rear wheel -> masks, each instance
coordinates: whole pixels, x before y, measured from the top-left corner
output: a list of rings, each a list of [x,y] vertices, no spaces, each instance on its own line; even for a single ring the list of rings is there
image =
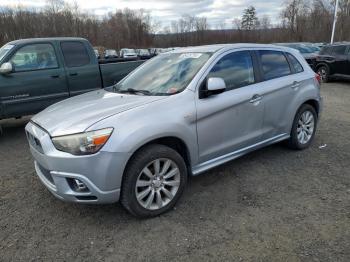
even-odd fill
[[[289,145],[292,149],[296,149],[301,150],[309,147],[314,137],[316,131],[317,121],[317,114],[315,110],[312,106],[308,104],[303,104],[300,108],[297,113],[294,120],[289,141]]]
[[[179,153],[168,147],[161,145],[149,145],[137,152],[128,165],[123,181],[121,199],[121,203],[129,212],[138,217],[152,217],[168,211],[174,206],[182,194],[187,182],[187,171],[185,163],[183,159]]]
[[[321,78],[321,80],[324,84],[325,83],[329,82],[329,68],[326,66],[322,66],[317,69],[317,74],[319,74]]]

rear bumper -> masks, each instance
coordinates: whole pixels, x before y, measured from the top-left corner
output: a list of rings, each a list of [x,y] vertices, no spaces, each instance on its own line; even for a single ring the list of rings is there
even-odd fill
[[[65,201],[83,203],[100,204],[117,202],[119,200],[122,176],[126,163],[130,156],[125,153],[100,152],[94,155],[80,156],[76,156],[56,150],[52,143],[49,135],[39,127],[31,123],[27,123],[26,130],[30,146],[30,150],[35,160],[34,164],[36,172],[40,180],[51,193],[58,198]],[[75,180],[76,179],[85,185],[86,189],[82,190],[76,187]],[[32,138],[29,136],[35,137],[34,142]]]

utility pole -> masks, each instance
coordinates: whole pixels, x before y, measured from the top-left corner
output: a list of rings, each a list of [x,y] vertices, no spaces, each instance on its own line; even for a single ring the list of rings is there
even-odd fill
[[[338,4],[339,0],[336,0],[336,2],[334,14],[333,26],[332,30],[331,43],[332,45],[334,41],[334,39],[335,30],[337,18],[338,8]]]

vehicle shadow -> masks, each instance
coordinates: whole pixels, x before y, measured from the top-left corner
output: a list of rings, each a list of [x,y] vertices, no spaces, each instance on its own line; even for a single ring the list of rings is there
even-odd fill
[[[30,116],[26,117],[25,117],[18,119],[8,119],[0,120],[0,125],[2,129],[2,135],[9,136],[13,136],[13,134],[15,134],[24,130],[25,125],[29,122],[30,118]]]

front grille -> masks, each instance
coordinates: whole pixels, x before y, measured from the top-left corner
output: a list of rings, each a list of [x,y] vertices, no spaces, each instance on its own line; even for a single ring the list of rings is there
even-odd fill
[[[43,153],[43,149],[41,144],[39,140],[35,136],[28,132],[26,132],[27,138],[29,142],[35,149],[41,153]]]

